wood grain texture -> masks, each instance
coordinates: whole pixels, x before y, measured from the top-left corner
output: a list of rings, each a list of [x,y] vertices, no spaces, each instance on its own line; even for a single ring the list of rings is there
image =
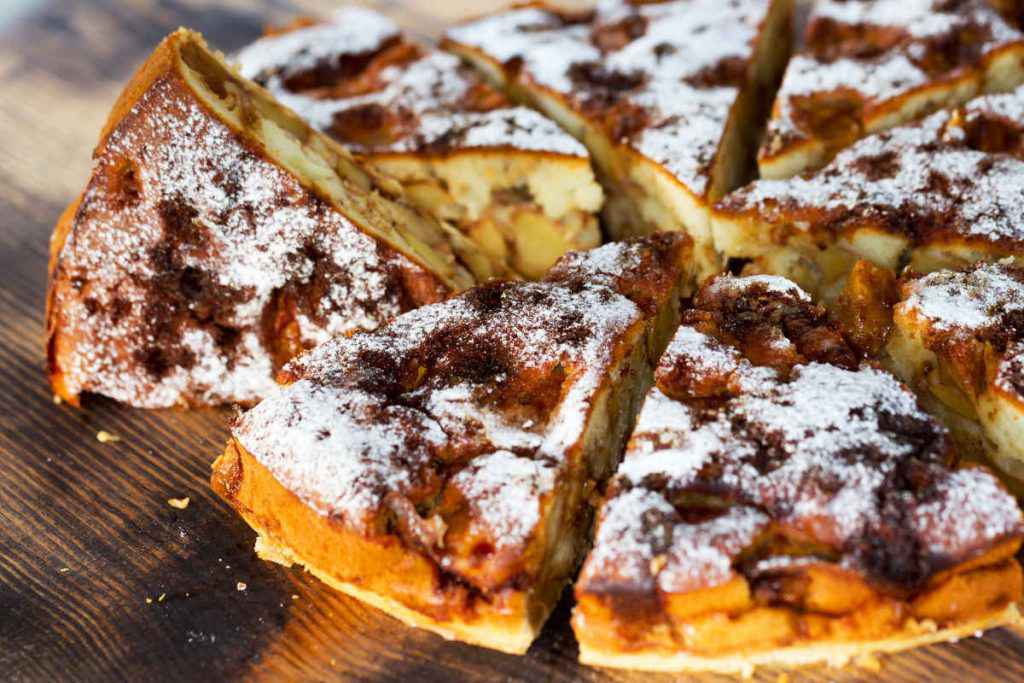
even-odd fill
[[[123,82],[163,35],[182,23],[203,31],[215,45],[231,51],[255,37],[266,22],[283,21],[295,13],[328,10],[334,2],[101,0],[86,2],[56,0],[6,29],[0,41],[0,357],[0,679],[17,681],[210,680],[537,681],[679,680],[579,667],[568,621],[569,601],[563,602],[528,655],[516,658],[454,643],[408,628],[324,587],[306,575],[257,560],[252,551],[253,534],[208,488],[209,465],[225,443],[227,411],[135,411],[94,399],[81,412],[54,404],[42,370],[41,337],[47,244],[53,221],[86,181],[91,149],[108,109]],[[1001,629],[990,636],[885,659],[880,678],[886,681],[971,680],[979,682],[1024,680],[1024,639],[1016,632]],[[446,20],[486,10],[493,2],[388,1],[374,3],[422,36],[437,32]],[[790,678],[811,681],[876,679],[870,671],[817,668]],[[168,506],[167,499],[189,496],[191,503],[184,511]],[[100,429],[120,436],[120,442],[100,443],[95,437]],[[764,671],[756,679],[775,682],[778,672]]]

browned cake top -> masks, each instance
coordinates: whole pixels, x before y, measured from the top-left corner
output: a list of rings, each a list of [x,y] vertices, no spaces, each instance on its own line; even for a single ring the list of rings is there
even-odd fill
[[[960,363],[965,363],[972,356],[964,351],[957,351],[961,344],[977,341],[987,344],[1002,356],[996,376],[997,386],[1024,396],[1024,380],[1021,342],[1024,338],[1024,270],[1008,263],[980,263],[962,271],[938,271],[904,283],[902,290],[902,302],[896,306],[896,316],[916,318],[921,325],[926,345],[931,349],[955,355]]]
[[[864,121],[880,109],[916,91],[958,75],[1008,46],[1024,46],[1024,35],[985,0],[823,0],[815,4],[806,32],[803,51],[791,60],[778,94],[775,115],[770,123],[762,155],[770,157],[795,142],[816,137],[830,138],[845,133],[856,138]]]
[[[1020,114],[1024,113],[1024,87],[1014,92],[977,98],[961,110],[937,113],[923,121],[867,137],[841,153],[826,167],[813,175],[782,180],[760,180],[724,198],[717,208],[722,214],[754,212],[767,222],[788,223],[801,230],[838,232],[868,226],[907,236],[915,244],[953,238],[1018,250],[1024,243],[1024,162],[1020,157]]]
[[[1021,515],[1012,497],[983,469],[952,471],[947,466],[950,454],[945,430],[919,408],[912,393],[889,374],[869,367],[846,368],[830,364],[838,339],[821,355],[809,348],[798,365],[755,357],[749,347],[800,346],[799,336],[788,331],[791,315],[805,335],[829,337],[837,333],[799,294],[795,287],[727,277],[713,282],[697,296],[694,317],[706,323],[705,314],[717,319],[727,310],[764,311],[755,335],[732,334],[727,322],[681,326],[657,370],[657,387],[648,395],[623,464],[610,486],[593,551],[581,577],[582,590],[687,592],[723,583],[739,573],[809,561],[833,563],[862,573],[883,590],[900,592],[921,587],[934,573],[984,551],[1002,539],[1024,533]],[[766,303],[744,304],[746,297]],[[774,325],[766,322],[782,311]]]
[[[587,156],[582,145],[539,113],[512,103],[452,55],[421,47],[406,40],[391,20],[363,8],[349,7],[338,11],[326,21],[263,37],[235,55],[243,74],[259,82],[318,129],[328,133],[354,150],[367,153],[400,152],[442,153],[469,148],[511,148],[580,157]]]
[[[246,145],[237,134],[201,107],[179,76],[169,75],[156,82],[132,107],[96,152],[93,174],[59,258],[54,307],[62,321],[60,333],[75,345],[62,370],[71,392],[96,391],[136,406],[159,407],[182,403],[212,403],[256,400],[275,386],[275,311],[284,298],[294,302],[299,341],[307,346],[331,336],[374,327],[409,307],[403,279],[409,273],[427,274],[411,261],[377,244],[336,211],[309,193],[295,178]],[[427,300],[437,300],[443,293],[435,290]]]
[[[307,505],[367,534],[379,530],[387,510],[401,518],[399,530],[407,539],[434,539],[414,546],[427,548],[444,568],[458,568],[459,557],[475,555],[479,563],[521,562],[521,548],[535,536],[554,485],[576,457],[595,393],[608,383],[608,370],[623,352],[623,341],[636,333],[647,316],[629,296],[637,290],[641,306],[650,300],[643,281],[664,282],[663,303],[681,275],[680,263],[689,246],[685,238],[665,235],[636,242],[611,244],[557,265],[555,277],[538,283],[491,283],[447,301],[405,314],[378,331],[330,341],[294,361],[285,371],[291,384],[244,415],[234,429],[235,438]]]
[[[517,8],[450,29],[446,37],[457,44],[477,49],[535,84],[568,101],[570,106],[604,127],[612,140],[625,142],[666,169],[698,196],[708,189],[709,175],[731,108],[745,80],[760,25],[768,12],[768,0],[680,0],[647,4],[604,0],[593,13],[567,14],[539,5]]]

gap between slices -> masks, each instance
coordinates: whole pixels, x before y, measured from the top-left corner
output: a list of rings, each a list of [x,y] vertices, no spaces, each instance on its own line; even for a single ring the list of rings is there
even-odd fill
[[[456,57],[409,41],[391,20],[363,8],[352,7],[341,9],[322,21],[309,20],[257,40],[234,56],[243,74],[258,82],[312,125],[345,146],[367,165],[400,181],[409,199],[440,219],[451,221],[492,259],[531,279],[540,279],[559,256],[570,250],[597,247],[601,239],[596,214],[602,203],[602,191],[594,179],[585,147],[536,111],[512,103]]]
[[[404,315],[379,330],[331,341],[291,362],[281,377],[287,384],[240,418],[224,455],[215,462],[212,485],[259,534],[257,549],[266,559],[301,564],[333,586],[414,625],[453,638],[509,652],[526,651],[576,568],[588,539],[591,495],[615,468],[656,360],[678,319],[679,300],[693,282],[692,247],[685,235],[663,234],[564,256],[540,283],[492,283]]]
[[[573,624],[585,663],[647,670],[752,673],[754,666],[826,663],[839,666],[859,657],[963,637],[981,630],[1018,621],[1023,576],[1015,555],[1024,536],[1024,522],[1015,501],[984,468],[952,470],[953,453],[944,428],[919,408],[913,395],[891,375],[863,363],[839,330],[796,284],[776,276],[720,277],[702,287],[659,365],[622,464],[599,511],[595,544],[577,583]]]
[[[726,6],[716,0],[677,1],[646,4],[621,1],[602,3],[595,12],[568,13],[538,2],[462,24],[448,31],[441,46],[459,54],[510,96],[543,111],[586,145],[607,195],[603,217],[611,239],[661,230],[684,230],[694,239],[697,259],[705,277],[717,272],[721,265],[710,235],[709,214],[711,203],[752,176],[752,150],[789,52],[792,1],[747,0]]]

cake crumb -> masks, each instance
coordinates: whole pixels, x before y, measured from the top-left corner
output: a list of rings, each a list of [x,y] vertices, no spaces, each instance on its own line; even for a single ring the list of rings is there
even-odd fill
[[[184,497],[182,498],[171,498],[167,500],[168,505],[179,510],[183,510],[187,508],[190,502],[190,497]]]
[[[54,404],[56,405],[60,405],[63,403],[63,399],[57,394],[53,394],[52,399]]]
[[[247,584],[243,582],[238,582],[236,585],[237,590],[241,592],[241,591],[245,591],[247,588]]]
[[[881,672],[882,666],[880,659],[872,654],[867,653],[861,655],[856,658],[855,663],[859,668],[864,669],[873,673]]]
[[[68,567],[61,567],[58,571],[59,573],[64,574],[70,572],[70,568]]]
[[[152,600],[150,597],[146,597],[145,600],[146,604],[152,604],[153,601]]]
[[[161,593],[159,597],[157,598],[157,602],[163,602],[166,597],[166,593]]]
[[[104,430],[101,430],[96,433],[96,439],[101,443],[114,443],[122,441],[120,437],[112,433],[108,432]]]
[[[299,595],[297,594],[292,594],[291,599],[293,600],[297,600],[299,599]]]

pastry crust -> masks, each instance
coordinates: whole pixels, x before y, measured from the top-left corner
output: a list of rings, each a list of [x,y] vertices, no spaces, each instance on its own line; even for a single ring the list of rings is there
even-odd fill
[[[595,12],[571,14],[537,2],[457,26],[447,32],[442,46],[458,53],[515,98],[528,103],[547,114],[584,143],[590,151],[607,197],[603,217],[612,239],[661,230],[685,230],[693,239],[705,276],[721,269],[709,230],[709,208],[719,197],[750,178],[756,134],[789,53],[792,1],[746,0],[725,5],[717,0],[682,0],[647,4],[622,1],[601,3]]]
[[[840,150],[862,137],[915,119],[941,108],[956,106],[981,93],[1009,90],[1024,82],[1024,34],[1020,33],[1017,17],[1008,12],[1003,16],[985,0],[945,3],[922,0],[888,0],[862,1],[824,0],[815,4],[808,21],[801,51],[789,63],[758,158],[761,178],[785,178],[825,166]]]
[[[604,198],[593,174],[585,147],[533,109],[515,105],[454,56],[409,42],[390,19],[354,6],[340,10],[323,22],[305,22],[299,27],[262,38],[235,55],[242,73],[264,86],[316,128],[338,140],[368,165],[399,180],[410,199],[442,220],[449,220],[499,264],[532,279],[540,279],[563,252],[598,247],[601,238],[596,216]]]
[[[817,174],[781,180],[760,180],[727,196],[715,208],[712,224],[716,244],[726,257],[751,260],[750,271],[783,274],[828,301],[836,297],[855,261],[862,259],[897,272],[908,264],[919,273],[965,265],[978,261],[1015,257],[1024,252],[1024,215],[1020,198],[1024,192],[1024,158],[1020,144],[1024,107],[1024,88],[1013,92],[977,98],[958,109],[934,114],[923,121],[870,136],[849,147]]]
[[[75,405],[81,392],[96,392],[142,408],[255,401],[274,386],[274,372],[293,354],[330,336],[374,327],[409,308],[436,301],[495,273],[457,231],[409,207],[395,192],[394,182],[376,178],[359,168],[342,148],[318,134],[224,64],[195,33],[182,29],[166,38],[128,84],[109,117],[96,150],[94,171],[84,194],[61,216],[52,239],[47,321],[48,369],[55,392]]]
[[[979,460],[987,457],[1017,480],[1024,479],[1024,362],[1024,347],[1019,343],[1024,331],[1019,315],[1024,308],[1024,271],[1008,263],[978,264],[962,271],[939,271],[920,277],[910,277],[903,282],[901,300],[894,310],[894,329],[884,350],[895,373],[922,395],[922,399],[945,419],[957,439],[962,452]]]
[[[495,283],[402,316],[380,330],[330,342],[292,361],[281,378],[290,384],[241,417],[225,453],[214,465],[213,486],[259,532],[259,551],[287,562],[299,562],[335,586],[412,624],[451,637],[510,652],[525,652],[574,571],[587,543],[591,492],[613,472],[644,391],[650,384],[650,368],[678,319],[678,301],[693,279],[690,242],[680,234],[665,234],[564,256],[541,283]]]
[[[982,468],[955,470],[946,431],[917,405],[911,393],[891,375],[864,364],[826,312],[793,283],[780,277],[722,277],[703,286],[656,370],[656,385],[648,394],[622,464],[610,483],[598,519],[595,542],[577,583],[573,624],[585,663],[669,671],[694,670],[749,674],[756,665],[843,664],[855,657],[910,648],[1018,621],[1023,578],[1015,557],[1024,536],[1024,521],[1014,499]]]

